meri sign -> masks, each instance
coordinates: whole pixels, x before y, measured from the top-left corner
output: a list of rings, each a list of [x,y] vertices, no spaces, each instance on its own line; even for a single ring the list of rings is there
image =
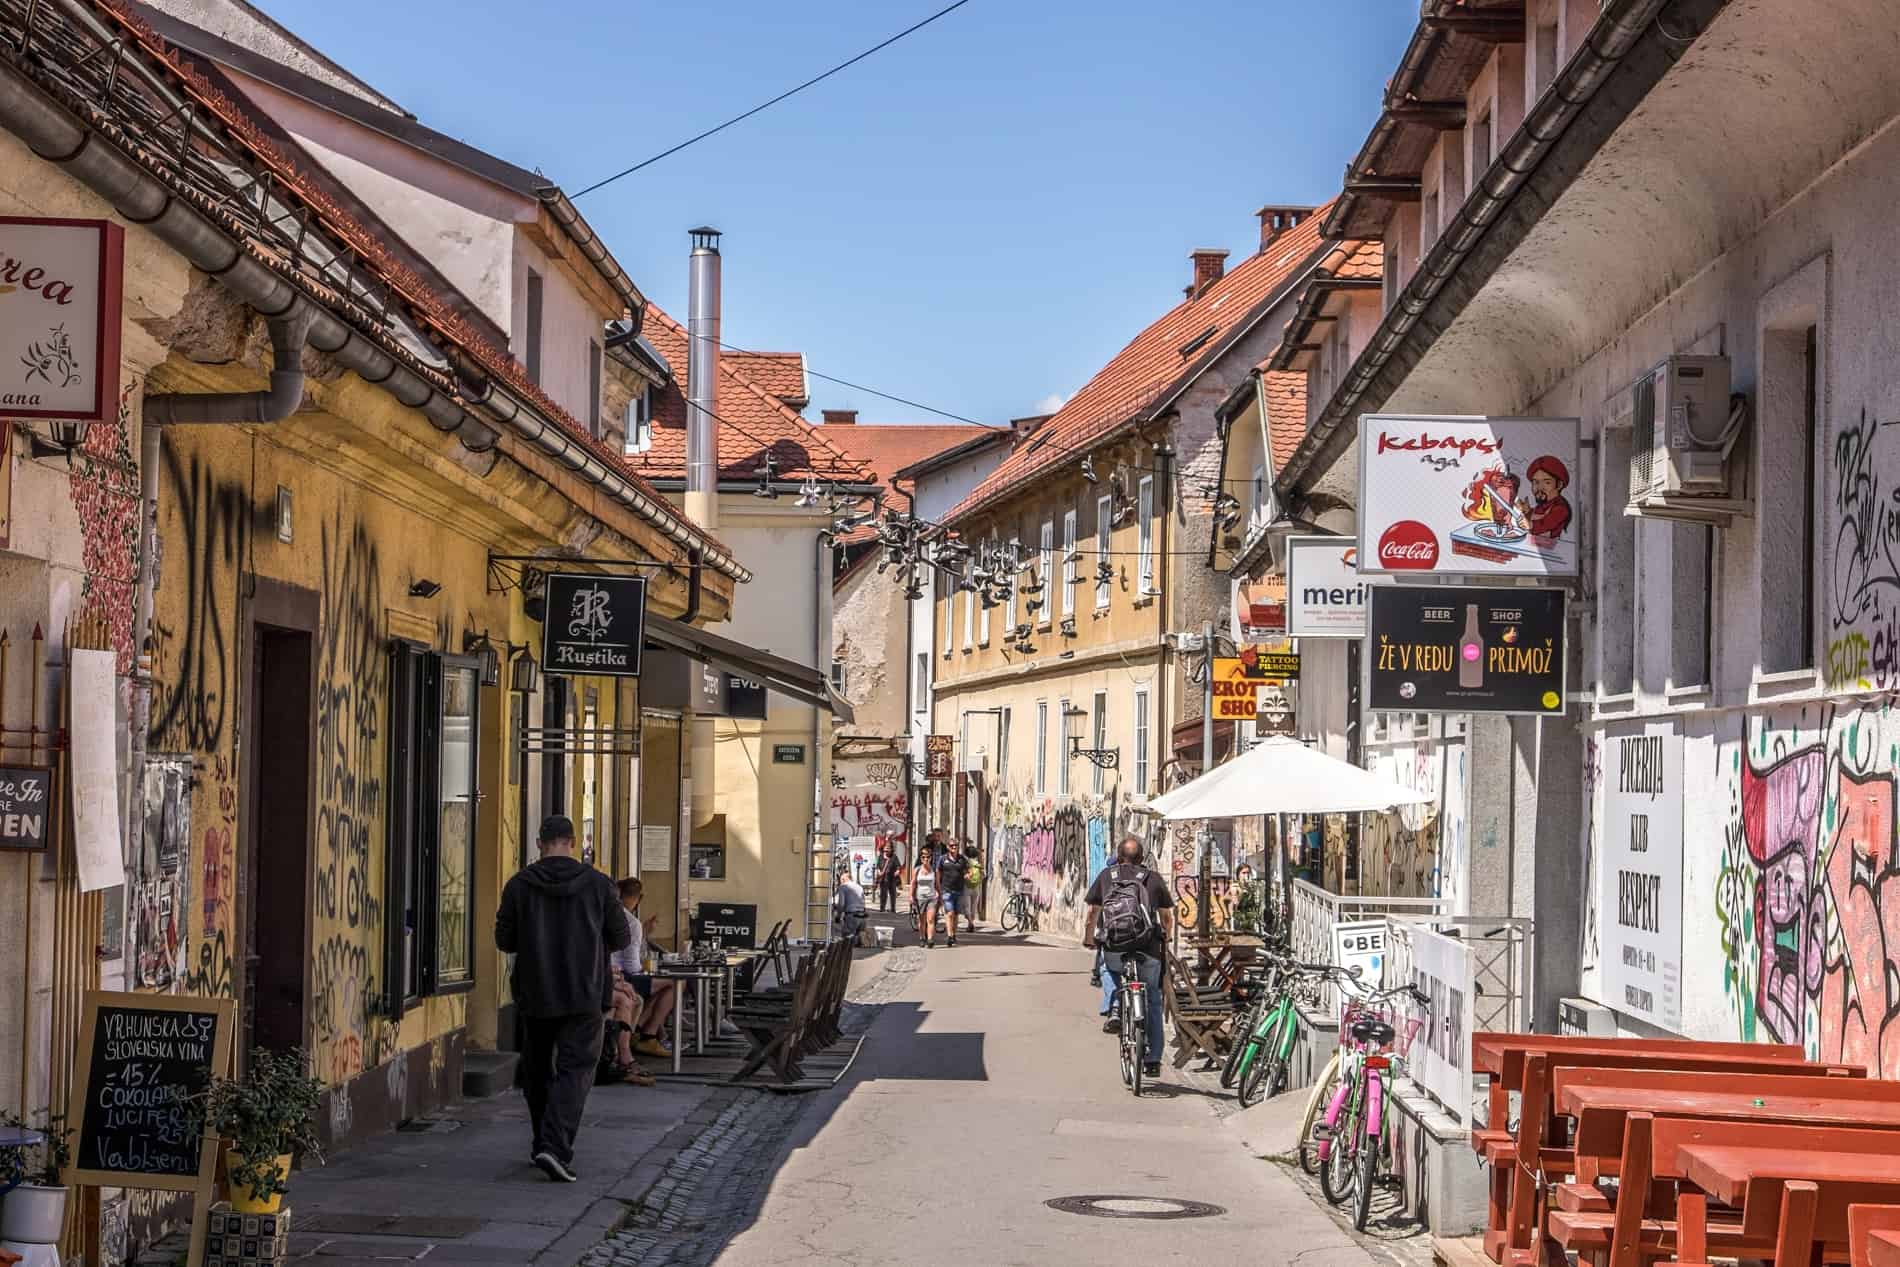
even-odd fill
[[[1287,539],[1287,633],[1293,638],[1363,638],[1366,631],[1367,583],[1357,569],[1358,548],[1352,538],[1329,536],[1302,536]]]
[[[1602,822],[1597,905],[1605,1004],[1670,1030],[1680,1028],[1683,925],[1683,740],[1670,724],[1660,722],[1631,733],[1605,735],[1602,740]]]

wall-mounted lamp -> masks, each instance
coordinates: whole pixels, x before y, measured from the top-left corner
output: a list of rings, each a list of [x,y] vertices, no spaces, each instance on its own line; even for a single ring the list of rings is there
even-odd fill
[[[410,584],[407,592],[412,597],[427,599],[432,598],[442,590],[441,584],[433,579],[425,578],[416,578]]]
[[[500,673],[500,654],[485,631],[479,633],[469,629],[464,635],[464,653],[477,657],[481,685],[485,687],[495,687],[499,685]]]
[[[43,439],[37,431],[29,430],[28,435],[30,456],[36,459],[63,456],[70,460],[72,452],[83,444],[87,425],[84,421],[69,419],[50,419],[47,425],[48,437]]]
[[[532,693],[536,689],[539,668],[528,647],[522,645],[517,652],[510,669],[510,685],[512,690],[524,694]]]

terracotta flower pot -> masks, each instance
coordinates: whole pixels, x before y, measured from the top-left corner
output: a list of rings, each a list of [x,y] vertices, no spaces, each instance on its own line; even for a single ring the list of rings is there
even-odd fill
[[[243,1214],[267,1214],[279,1212],[284,1193],[276,1192],[267,1198],[256,1197],[249,1185],[240,1184],[233,1178],[229,1183],[232,1211]],[[280,1180],[287,1179],[291,1163],[291,1155],[287,1153],[277,1156],[273,1167],[276,1177]],[[238,1162],[235,1149],[227,1153],[227,1176],[234,1170]]]

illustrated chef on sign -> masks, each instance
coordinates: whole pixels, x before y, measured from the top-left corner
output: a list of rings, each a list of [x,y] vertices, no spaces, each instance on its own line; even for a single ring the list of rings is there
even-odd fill
[[[1570,475],[1564,463],[1555,456],[1545,455],[1534,460],[1526,471],[1532,494],[1531,500],[1518,500],[1518,509],[1523,512],[1530,536],[1539,547],[1548,548],[1556,543],[1568,527],[1572,516],[1572,508],[1563,494],[1570,481]]]

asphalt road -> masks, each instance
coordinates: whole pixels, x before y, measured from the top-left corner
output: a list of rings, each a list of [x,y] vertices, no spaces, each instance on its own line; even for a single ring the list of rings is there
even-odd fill
[[[1137,1101],[1120,1082],[1113,1040],[1101,1033],[1088,980],[1089,954],[981,934],[925,953],[918,971],[891,974],[876,992],[887,1000],[850,1075],[801,1113],[775,1167],[761,1210],[715,1260],[723,1267],[961,1263],[980,1267],[1233,1262],[1355,1267],[1375,1261],[1277,1166],[1249,1157],[1233,1131],[1222,1126],[1205,1094],[1166,1071],[1158,1088]],[[1224,1207],[1218,1216],[1169,1220],[1091,1217],[1050,1209],[1044,1201],[1077,1194],[1179,1199]]]

